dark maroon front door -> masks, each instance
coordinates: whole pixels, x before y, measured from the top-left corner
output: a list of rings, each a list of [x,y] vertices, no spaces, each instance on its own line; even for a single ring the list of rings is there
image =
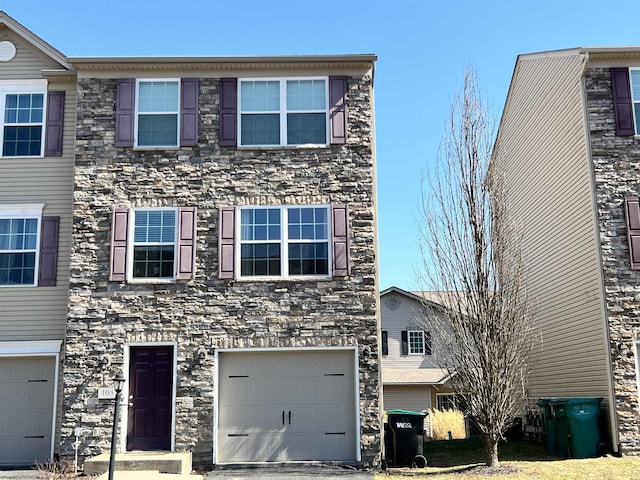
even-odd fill
[[[171,450],[171,441],[173,362],[173,346],[132,346],[130,351],[128,425],[127,440],[127,450]]]

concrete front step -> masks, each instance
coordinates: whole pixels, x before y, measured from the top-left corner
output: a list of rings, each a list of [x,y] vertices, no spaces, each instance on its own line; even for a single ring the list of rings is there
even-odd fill
[[[204,478],[202,475],[176,474],[161,473],[157,471],[115,471],[113,480],[201,480]],[[108,480],[108,471],[98,477],[96,480]]]
[[[189,475],[192,470],[191,452],[128,452],[116,454],[115,459],[115,471],[129,472],[134,471],[152,471],[177,475]],[[94,475],[108,472],[110,455],[109,453],[105,453],[84,461],[84,473],[87,475]]]

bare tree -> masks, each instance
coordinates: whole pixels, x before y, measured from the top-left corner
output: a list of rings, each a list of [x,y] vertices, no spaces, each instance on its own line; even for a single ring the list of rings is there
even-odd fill
[[[463,87],[454,99],[438,156],[435,174],[423,182],[423,192],[419,218],[420,241],[423,263],[418,274],[421,285],[438,292],[430,299],[442,303],[446,307],[444,315],[432,315],[426,301],[424,311],[425,328],[432,332],[434,359],[450,372],[453,390],[464,396],[470,414],[483,436],[488,467],[499,467],[498,443],[516,415],[523,412],[529,355],[534,344],[532,311],[528,300],[518,230],[507,209],[506,198],[500,168],[491,162],[492,154],[500,145],[494,141],[494,122],[480,93],[474,69],[469,65],[465,70]]]

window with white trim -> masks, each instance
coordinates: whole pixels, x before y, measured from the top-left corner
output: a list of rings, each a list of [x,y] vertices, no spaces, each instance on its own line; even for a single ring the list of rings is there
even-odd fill
[[[154,208],[150,209],[138,208],[132,210],[133,218],[132,226],[133,230],[132,260],[130,264],[132,269],[131,278],[136,279],[175,279],[175,268],[177,229],[177,208]]]
[[[0,286],[36,286],[38,266],[40,238],[40,223],[43,209],[31,208],[27,209],[6,210],[0,209]]]
[[[4,82],[0,83],[0,110],[2,114],[2,127],[0,131],[2,150],[2,157],[38,157],[43,155],[44,149],[44,134],[46,87],[46,81],[25,81],[25,84],[9,85]]]
[[[240,110],[238,131],[240,135],[239,145],[244,146],[292,145],[311,144],[326,145],[328,141],[328,79],[324,77],[314,78],[250,79],[239,79],[239,100]]]
[[[174,147],[179,145],[179,126],[180,96],[179,79],[142,80],[138,79],[136,85],[136,146],[141,147]]]
[[[442,411],[451,410],[456,410],[464,412],[467,410],[467,404],[466,400],[463,395],[454,393],[436,393],[436,399],[437,409]]]
[[[426,351],[425,346],[425,336],[423,331],[412,331],[408,331],[409,355],[424,355]]]
[[[282,207],[240,207],[239,236],[239,269],[241,277],[296,277],[300,276],[323,277],[329,276],[329,239],[329,206],[284,206]]]

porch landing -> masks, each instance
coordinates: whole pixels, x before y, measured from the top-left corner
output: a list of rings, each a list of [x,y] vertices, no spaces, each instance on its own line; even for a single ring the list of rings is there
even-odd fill
[[[132,478],[159,479],[175,479],[179,476],[187,476],[192,479],[197,478],[190,475],[192,470],[191,452],[128,452],[115,454],[115,478],[124,480]],[[84,475],[95,475],[104,474],[106,480],[109,467],[109,452],[84,460]],[[134,472],[143,473],[147,476],[122,476]],[[103,476],[98,477],[102,480]]]

